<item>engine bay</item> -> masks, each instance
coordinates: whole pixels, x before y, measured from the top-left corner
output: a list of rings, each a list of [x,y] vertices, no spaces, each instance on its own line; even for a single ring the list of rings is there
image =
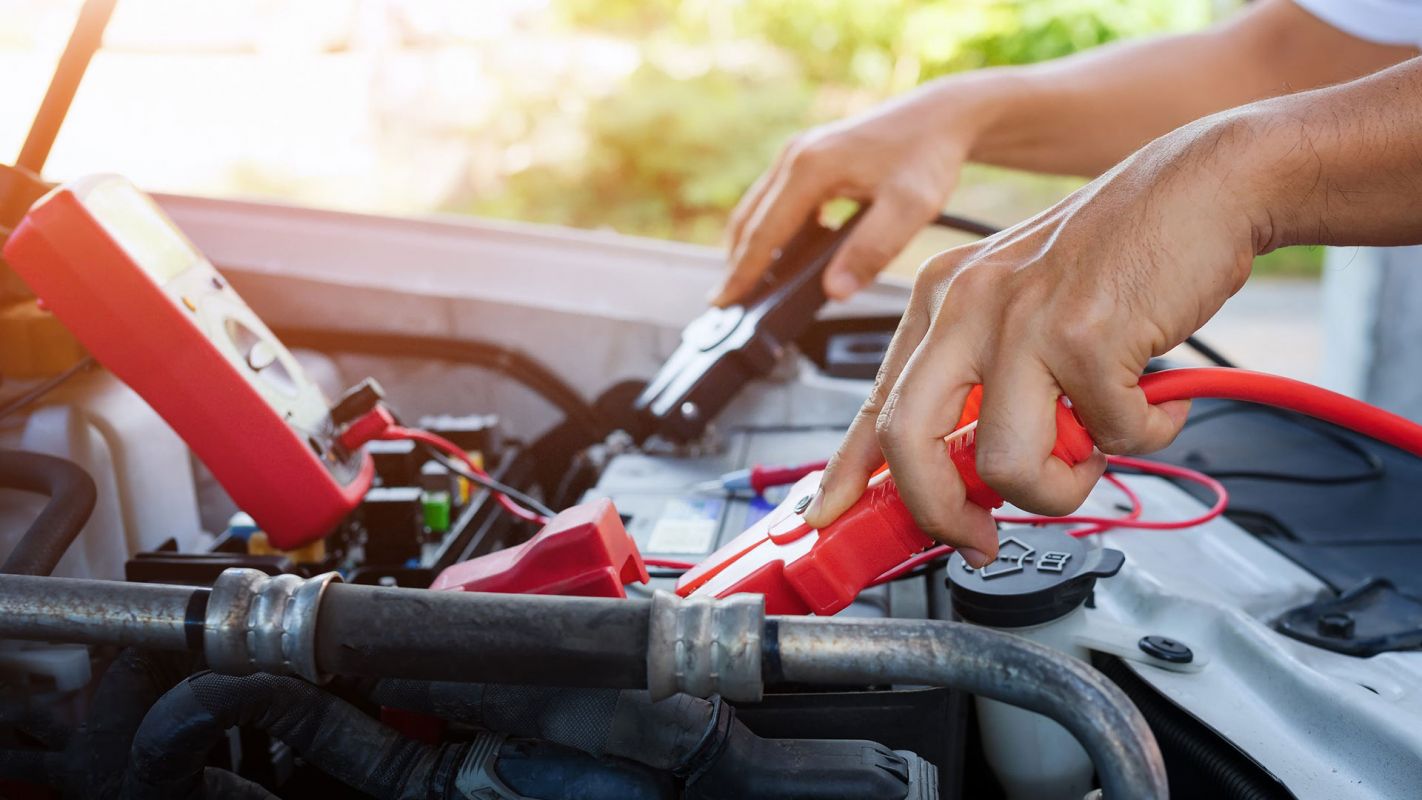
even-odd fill
[[[669,606],[684,572],[791,502],[796,483],[832,452],[867,386],[864,367],[887,342],[892,315],[805,320],[761,378],[737,378],[720,412],[688,437],[617,432],[616,414],[634,414],[643,382],[615,381],[592,403],[532,353],[486,340],[272,325],[304,371],[336,392],[372,376],[390,388],[389,407],[414,409],[411,426],[452,442],[497,484],[559,514],[547,527],[515,518],[457,460],[410,439],[365,441],[372,481],[351,514],[312,543],[280,550],[138,395],[103,370],[84,371],[4,425],[7,447],[46,451],[79,465],[99,487],[94,516],[53,573],[86,582],[82,588],[45,587],[54,607],[113,583],[182,592],[182,641],[198,654],[138,646],[109,615],[82,634],[48,627],[18,635],[70,644],[9,643],[5,660],[10,791],[73,795],[394,796],[418,786],[441,797],[1081,797],[1105,781],[1074,735],[964,682],[905,680],[881,663],[878,678],[800,680],[794,670],[750,691],[719,665],[682,664],[657,684],[648,637],[613,657],[622,640],[588,641],[578,633],[598,628],[579,604],[499,611],[410,604],[404,593],[476,599],[565,579],[613,569],[618,600],[642,614],[683,614],[680,632],[711,629],[708,612]],[[1171,791],[1180,796],[1397,796],[1416,780],[1416,618],[1408,616],[1416,541],[1401,502],[1421,475],[1415,458],[1341,428],[1231,400],[1205,400],[1161,462],[1215,474],[1231,492],[1225,515],[1176,531],[1114,529],[1080,540],[1063,536],[1069,525],[1002,523],[1003,553],[993,567],[1039,578],[1068,563],[1046,595],[1070,598],[1046,621],[971,616],[996,607],[949,577],[955,561],[932,560],[863,591],[836,617],[873,642],[877,623],[985,625],[1032,639],[1104,674],[1147,723]],[[1213,502],[1208,489],[1164,477],[1120,473],[1122,487],[1103,482],[1078,514],[1117,517],[1136,504],[1147,519],[1195,519]],[[291,648],[293,610],[263,628],[262,614],[331,602],[348,591],[349,611],[329,606],[307,654]],[[503,401],[430,403],[475,374],[482,385],[514,383]],[[46,507],[43,496],[7,493],[6,532],[23,531]],[[6,591],[8,636],[37,621],[20,585]],[[282,277],[243,274],[224,268],[243,295],[264,296]],[[370,776],[396,752],[417,767],[397,786]],[[242,609],[244,644],[232,644],[213,608]],[[498,641],[499,624],[472,624],[490,642],[460,643],[465,624],[502,618],[519,641]],[[527,392],[559,410],[529,427]],[[1347,719],[1348,738],[1320,740],[1312,732]],[[196,719],[211,719],[191,743],[170,738]],[[751,473],[776,465],[773,484],[747,489]],[[154,600],[113,595],[117,609],[149,604]],[[559,561],[554,539],[585,549]],[[818,635],[766,623],[782,637]],[[181,778],[164,771],[186,751]],[[1035,584],[1007,594],[1043,598]]]
[[[808,219],[744,303],[708,310],[701,299],[722,266],[715,251],[601,234],[463,220],[387,218],[245,202],[147,194],[120,176],[94,175],[53,186],[23,164],[0,169],[4,381],[0,404],[0,796],[22,798],[649,798],[1307,798],[1412,796],[1422,781],[1422,544],[1412,496],[1422,480],[1422,426],[1317,387],[1235,367],[1204,343],[1186,340],[1211,368],[1155,359],[1139,383],[1149,402],[1192,399],[1191,418],[1172,446],[1146,459],[1118,456],[1077,512],[1050,518],[1014,510],[976,472],[977,388],[944,444],[969,501],[995,514],[1000,553],[978,568],[919,529],[885,465],[852,508],[819,530],[802,517],[827,464],[871,386],[909,296],[907,286],[881,281],[847,303],[828,305],[818,277],[859,216],[832,227]],[[1071,466],[1093,455],[1093,441],[1067,398],[1058,399],[1054,456]],[[934,224],[983,235],[991,228],[944,214]]]

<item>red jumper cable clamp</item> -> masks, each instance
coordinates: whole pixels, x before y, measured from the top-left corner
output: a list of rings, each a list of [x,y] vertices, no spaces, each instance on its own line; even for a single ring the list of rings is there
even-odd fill
[[[721,597],[739,593],[765,594],[767,613],[832,615],[843,609],[874,579],[935,542],[917,527],[887,470],[872,477],[867,490],[852,507],[824,529],[816,530],[805,524],[802,514],[819,483],[819,472],[804,477],[791,490],[786,500],[758,523],[682,576],[676,590],[682,597],[694,594]],[[1004,502],[978,475],[975,461],[976,397],[972,398],[960,428],[945,440],[951,457],[965,484],[969,501],[993,510]],[[1090,456],[1094,443],[1064,400],[1059,402],[1056,414],[1058,437],[1052,454],[1072,466]]]
[[[650,579],[636,544],[626,530],[611,500],[601,499],[563,510],[531,539],[521,545],[450,566],[441,573],[429,588],[433,590],[445,590],[626,598],[625,584],[634,582],[647,583]]]

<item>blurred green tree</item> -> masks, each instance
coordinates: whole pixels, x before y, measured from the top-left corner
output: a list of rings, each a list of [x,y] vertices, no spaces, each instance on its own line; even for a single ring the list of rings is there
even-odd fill
[[[609,36],[636,43],[643,61],[616,92],[592,104],[581,122],[586,143],[584,157],[553,163],[536,163],[506,177],[502,191],[459,205],[478,213],[703,242],[715,241],[738,197],[794,131],[857,109],[938,75],[987,66],[1028,63],[1064,56],[1116,39],[1199,28],[1208,23],[1216,5],[1212,0],[600,0],[553,0],[554,15],[569,31]],[[985,210],[988,218],[1020,218],[1055,200],[1064,191],[1061,180],[1040,183],[993,169],[992,180],[1024,182],[1036,190],[1006,192],[1029,207]]]

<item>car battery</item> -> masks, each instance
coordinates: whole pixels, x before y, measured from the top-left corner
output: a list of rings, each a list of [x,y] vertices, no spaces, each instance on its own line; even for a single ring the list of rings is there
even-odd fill
[[[790,486],[771,487],[762,495],[700,490],[697,486],[712,483],[727,472],[759,465],[799,464],[829,457],[843,438],[843,430],[829,427],[797,428],[743,428],[726,433],[723,447],[702,455],[675,455],[639,452],[620,454],[611,459],[596,485],[585,494],[583,502],[609,497],[622,516],[626,528],[645,558],[698,563],[775,508],[784,497]],[[865,590],[854,604],[840,613],[845,616],[890,617],[890,587],[886,585]],[[674,590],[675,579],[655,577],[647,588],[634,584],[627,587],[630,594],[653,589]]]

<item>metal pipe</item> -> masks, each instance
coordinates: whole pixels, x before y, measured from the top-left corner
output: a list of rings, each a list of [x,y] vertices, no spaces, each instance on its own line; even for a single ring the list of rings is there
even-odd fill
[[[948,686],[1045,714],[1071,731],[1091,755],[1108,798],[1166,798],[1167,786],[1161,754],[1142,716],[1118,688],[1090,666],[1016,636],[960,623],[911,620],[850,620],[765,616],[758,598],[684,601],[660,592],[653,601],[428,591],[339,584],[326,575],[302,581],[291,576],[267,577],[253,570],[228,570],[209,591],[184,587],[86,580],[0,575],[0,637],[142,646],[163,649],[203,649],[214,670],[240,674],[255,671],[614,688],[652,688],[655,696],[684,692],[748,699],[758,697],[763,682],[832,685],[899,683]]]
[[[44,454],[11,450],[0,450],[0,487],[45,495],[51,498],[0,566],[1,573],[45,576],[51,573],[87,522],[96,503],[97,494],[94,482],[87,472],[71,461]]]
[[[0,577],[0,638],[143,647],[174,650],[195,648],[200,642],[208,590],[191,587],[21,575],[4,575]]]
[[[851,685],[869,683],[924,684],[956,688],[1043,714],[1067,728],[1092,756],[1106,798],[1167,798],[1168,788],[1162,756],[1146,721],[1121,690],[1090,666],[1020,637],[961,623],[915,620],[875,620],[774,617],[766,621],[763,662],[767,684],[785,682],[824,685]]]

